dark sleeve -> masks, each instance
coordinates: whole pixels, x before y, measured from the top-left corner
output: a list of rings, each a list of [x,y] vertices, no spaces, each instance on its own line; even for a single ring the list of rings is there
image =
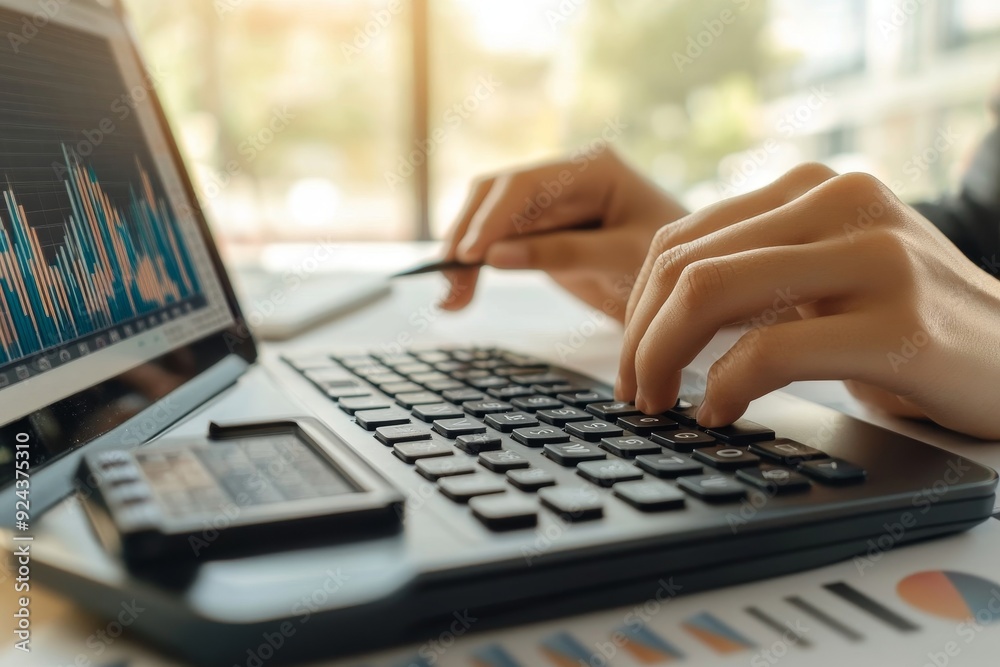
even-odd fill
[[[978,149],[968,171],[963,178],[959,193],[936,202],[913,204],[914,208],[937,226],[971,261],[983,267],[996,267],[1000,252],[1000,129],[995,128],[986,137]]]

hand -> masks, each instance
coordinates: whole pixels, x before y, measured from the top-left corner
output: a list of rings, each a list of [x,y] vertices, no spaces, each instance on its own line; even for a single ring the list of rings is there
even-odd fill
[[[798,380],[845,379],[857,397],[896,414],[927,417],[946,427],[983,438],[1000,439],[997,383],[1000,378],[1000,283],[969,261],[934,227],[873,177],[865,174],[836,175],[822,165],[803,165],[761,190],[712,206],[664,228],[657,234],[630,298],[616,396],[652,414],[672,407],[678,393],[680,373],[723,325],[751,321],[750,329],[712,366],[698,420],[703,426],[720,426],[738,419],[751,400]],[[779,323],[767,315],[784,302],[794,318]]]
[[[449,239],[445,258],[471,263],[481,262],[500,269],[538,269],[546,271],[554,280],[582,300],[623,322],[629,293],[656,229],[685,215],[686,211],[672,198],[625,164],[612,150],[606,149],[596,153],[481,180],[475,187]],[[478,269],[446,272],[451,288],[441,307],[451,310],[461,309],[471,301],[478,277]],[[599,229],[582,231],[573,228],[589,222],[600,222]]]

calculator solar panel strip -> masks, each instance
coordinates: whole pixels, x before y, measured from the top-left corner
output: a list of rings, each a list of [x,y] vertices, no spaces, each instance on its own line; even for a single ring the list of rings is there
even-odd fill
[[[382,648],[438,636],[462,614],[475,630],[660,597],[664,580],[683,593],[806,569],[867,552],[888,534],[897,545],[973,527],[990,517],[997,483],[995,472],[943,451],[778,392],[753,402],[746,418],[774,432],[776,446],[792,441],[844,462],[834,468],[853,477],[855,483],[834,485],[816,478],[834,473],[817,458],[765,468],[753,458],[787,451],[716,434],[727,446],[702,441],[699,430],[667,428],[674,415],[658,417],[657,432],[635,415],[594,414],[594,421],[575,412],[586,391],[608,392],[610,388],[571,371],[537,367],[532,373],[502,374],[511,358],[469,348],[445,353],[448,362],[382,360],[351,367],[334,364],[336,350],[310,350],[308,365],[322,360],[321,367],[295,367],[268,350],[257,354],[153,90],[148,91],[153,110],[146,126],[163,135],[158,172],[177,176],[179,196],[191,205],[210,267],[201,275],[220,291],[212,309],[225,310],[227,325],[205,318],[199,337],[183,345],[179,359],[147,359],[145,363],[165,366],[184,383],[169,394],[118,400],[129,378],[101,378],[77,397],[41,399],[31,415],[7,418],[16,387],[0,389],[0,435],[34,431],[37,445],[52,444],[32,464],[32,579],[106,618],[117,618],[124,603],[141,609],[127,631],[148,639],[191,665],[271,665]],[[320,444],[328,458],[359,457],[405,499],[401,529],[345,539],[334,531],[311,529],[308,545],[261,533],[250,554],[215,551],[210,546],[192,566],[178,555],[149,573],[132,570],[102,544],[77,496],[65,497],[72,473],[85,457],[114,449],[154,452],[168,442],[204,440],[211,424],[318,420],[331,435]],[[510,403],[539,395],[560,403],[536,420],[568,436],[568,442],[519,442],[515,421],[488,417],[497,409],[464,399],[459,407],[469,420],[489,422],[486,444],[460,423],[434,424],[434,415],[420,409],[465,388],[487,394],[486,403]],[[53,53],[108,32],[131,71],[143,71],[119,15],[103,8],[118,3],[79,0],[65,6],[17,59],[30,64],[30,52],[73,30]],[[376,403],[387,400],[406,416],[418,440],[400,441],[407,429],[371,431],[373,416],[347,406],[366,396]],[[753,489],[753,470],[783,470],[794,484],[808,489],[772,497]],[[471,492],[490,487],[522,502],[512,526],[510,508],[475,498],[460,503]],[[454,481],[470,475],[441,475],[444,464],[430,464],[431,459],[471,463],[483,485]],[[722,489],[745,489],[746,501],[708,502],[698,496]],[[29,18],[36,8],[30,0],[0,0],[1,8]],[[653,441],[679,467],[635,451]],[[705,484],[691,482],[695,465],[714,472]],[[108,423],[79,422],[97,406]],[[697,378],[687,378],[685,398],[696,402]],[[0,500],[14,507],[12,484],[0,489]],[[134,405],[153,399],[144,412],[129,416]],[[696,438],[672,438],[671,431],[695,433]],[[556,484],[534,489],[548,473]],[[431,439],[422,438],[420,426],[432,425]],[[95,80],[111,81],[113,72],[102,70]],[[521,401],[529,422],[534,404]],[[523,518],[534,508],[536,525]]]

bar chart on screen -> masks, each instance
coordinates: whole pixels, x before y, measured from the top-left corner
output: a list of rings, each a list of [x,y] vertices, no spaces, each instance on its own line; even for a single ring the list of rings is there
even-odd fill
[[[3,199],[0,214],[0,293],[4,306],[0,313],[0,368],[51,350],[73,357],[90,350],[91,343],[101,348],[132,333],[144,331],[170,318],[204,306],[199,280],[174,211],[155,193],[151,177],[137,156],[134,160],[134,180],[118,190],[127,191],[127,198],[112,199],[96,171],[63,146],[64,167],[58,209],[29,211],[20,203],[16,185],[8,179],[0,182]],[[115,328],[121,327],[106,338],[86,339]]]

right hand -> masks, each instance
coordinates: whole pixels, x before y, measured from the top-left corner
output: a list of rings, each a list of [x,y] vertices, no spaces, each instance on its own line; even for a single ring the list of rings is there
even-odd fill
[[[483,179],[474,186],[463,211],[449,237],[445,259],[484,264],[501,269],[534,269],[546,271],[557,283],[588,304],[623,322],[630,292],[655,233],[661,227],[686,215],[687,211],[670,196],[626,164],[612,151],[606,148],[597,153]],[[476,268],[445,272],[451,288],[441,307],[450,311],[464,308],[473,297],[479,273]],[[599,229],[572,229],[588,222],[600,223]]]

